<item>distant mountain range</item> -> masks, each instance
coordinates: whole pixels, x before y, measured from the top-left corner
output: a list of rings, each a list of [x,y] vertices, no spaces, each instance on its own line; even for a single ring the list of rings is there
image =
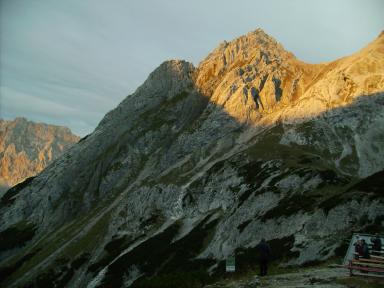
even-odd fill
[[[382,232],[384,217],[384,200],[382,190],[384,180],[384,33],[359,52],[329,63],[315,64],[303,63],[270,36],[259,29],[232,41],[222,43],[196,67],[182,60],[167,61],[161,64],[136,91],[105,116],[93,133],[82,139],[34,178],[14,186],[0,200],[0,280],[5,287],[140,287],[183,287],[182,280],[201,285],[219,278],[224,270],[225,258],[236,255],[237,270],[245,270],[257,260],[255,247],[262,237],[270,244],[275,262],[293,265],[311,263],[346,253],[345,239],[349,239],[353,231]]]
[[[28,121],[24,118],[17,118],[13,120],[0,120],[0,185],[4,190],[23,181],[27,178],[37,175],[40,172],[50,163],[57,158],[67,149],[77,142],[81,138],[71,133],[70,128]]]

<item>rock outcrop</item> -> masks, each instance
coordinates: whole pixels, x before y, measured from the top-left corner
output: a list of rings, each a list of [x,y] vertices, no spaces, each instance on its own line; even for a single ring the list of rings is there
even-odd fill
[[[82,287],[148,287],[148,277],[166,279],[166,275],[197,271],[217,276],[223,268],[223,260],[234,253],[241,265],[253,259],[254,247],[263,237],[271,244],[276,260],[295,265],[322,260],[343,252],[343,241],[353,231],[381,231],[384,218],[384,204],[382,192],[384,164],[384,34],[356,54],[329,63],[312,65],[301,62],[260,29],[229,42],[222,44],[195,68],[185,61],[175,60],[162,63],[136,91],[105,116],[93,133],[80,141],[35,178],[13,187],[0,200],[0,258],[5,284],[15,287],[24,285]]]
[[[4,188],[13,186],[25,180],[26,178],[35,176],[40,172],[51,162],[58,157],[67,149],[78,141],[79,137],[71,133],[69,129],[65,127],[50,125],[28,121],[24,118],[17,118],[14,120],[0,120],[0,185]]]

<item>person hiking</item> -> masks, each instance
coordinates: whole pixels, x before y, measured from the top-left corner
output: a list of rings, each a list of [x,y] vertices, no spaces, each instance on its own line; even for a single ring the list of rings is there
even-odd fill
[[[258,243],[257,248],[259,252],[260,260],[259,258],[260,272],[260,276],[264,276],[267,275],[268,266],[268,262],[271,255],[271,249],[268,243],[267,244],[264,238],[263,238],[259,244]]]
[[[372,246],[372,255],[381,256],[381,251],[382,245],[381,240],[378,233],[376,233],[374,238],[373,236],[370,240],[373,245]]]

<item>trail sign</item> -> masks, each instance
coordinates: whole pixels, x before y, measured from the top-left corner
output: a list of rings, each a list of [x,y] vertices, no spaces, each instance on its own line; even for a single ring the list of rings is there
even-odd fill
[[[235,272],[235,258],[236,257],[232,256],[228,258],[227,257],[226,264],[226,272]]]

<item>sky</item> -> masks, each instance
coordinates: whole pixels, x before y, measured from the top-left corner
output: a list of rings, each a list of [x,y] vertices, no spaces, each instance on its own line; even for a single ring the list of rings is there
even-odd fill
[[[150,73],[166,59],[184,59],[196,65],[224,40],[230,40],[260,28],[273,37],[301,60],[311,63],[331,61],[358,51],[378,36],[384,28],[384,0],[237,0],[116,0],[112,1],[98,0],[68,0],[64,1],[44,0],[0,0],[0,118],[5,119],[24,117],[30,120],[69,127],[75,134],[83,136],[91,132],[106,113],[115,107],[127,96],[133,93],[138,86],[143,83]]]

